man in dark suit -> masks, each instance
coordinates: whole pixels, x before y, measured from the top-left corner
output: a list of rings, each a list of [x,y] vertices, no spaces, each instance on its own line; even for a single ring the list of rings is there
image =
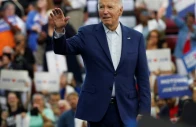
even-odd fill
[[[98,0],[98,6],[99,14],[102,22],[98,24],[81,27],[76,35],[71,38],[66,39],[64,28],[70,17],[64,17],[63,13],[61,9],[54,9],[51,15],[55,24],[55,28],[53,40],[53,44],[54,52],[58,54],[74,55],[81,54],[83,59],[86,73],[86,77],[81,91],[76,113],[77,118],[88,121],[89,127],[132,127],[136,126],[136,118],[142,115],[150,114],[151,103],[150,99],[149,76],[143,36],[142,34],[119,23],[119,18],[123,12],[122,0]],[[136,83],[138,86],[138,92],[136,89]]]

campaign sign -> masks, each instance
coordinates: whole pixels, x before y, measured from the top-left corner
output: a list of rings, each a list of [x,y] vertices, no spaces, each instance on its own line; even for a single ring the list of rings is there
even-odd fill
[[[160,98],[166,98],[179,97],[187,95],[190,96],[192,95],[191,91],[190,91],[187,77],[179,75],[170,75],[168,76],[161,76],[157,78],[158,84],[158,93]]]
[[[194,70],[196,66],[196,49],[194,49],[192,50],[183,56],[183,58],[182,58],[184,63],[188,73],[189,72],[190,72]]]
[[[8,90],[17,91],[28,91],[30,89],[30,85],[29,80],[28,73],[27,71],[23,71],[7,70],[1,70],[0,86],[0,89]]]
[[[160,49],[158,50],[147,50],[146,52],[147,56],[148,66],[150,71],[155,71],[159,70],[164,71],[170,71],[171,69],[171,56],[170,49]]]
[[[59,79],[59,75],[55,74],[56,73],[41,72],[36,72],[35,75],[35,80],[34,78],[35,82],[36,90],[40,92],[43,91],[54,92],[58,92],[60,90]]]
[[[60,74],[65,71],[67,71],[67,64],[65,56],[61,55],[54,54],[54,52],[52,51],[50,51],[46,53],[46,56],[48,68],[49,72],[54,73]]]

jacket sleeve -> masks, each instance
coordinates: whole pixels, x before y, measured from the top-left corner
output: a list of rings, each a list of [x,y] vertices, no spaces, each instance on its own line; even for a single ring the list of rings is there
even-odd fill
[[[182,19],[177,16],[173,15],[171,18],[172,20],[173,18],[173,20],[177,26],[177,27],[182,28],[185,24],[185,23]]]
[[[151,96],[150,89],[149,76],[149,72],[147,60],[145,47],[144,44],[144,39],[142,35],[141,33],[140,38],[138,50],[138,58],[136,70],[135,75],[137,82],[138,86],[139,100],[139,114],[144,115],[148,115],[150,114],[151,106]]]
[[[56,54],[67,55],[76,55],[81,54],[81,53],[83,50],[85,43],[85,37],[82,29],[81,27],[78,31],[78,33],[74,36],[70,38],[67,39],[65,34],[59,38],[55,38],[53,33],[53,40],[52,45],[53,43],[53,49]]]

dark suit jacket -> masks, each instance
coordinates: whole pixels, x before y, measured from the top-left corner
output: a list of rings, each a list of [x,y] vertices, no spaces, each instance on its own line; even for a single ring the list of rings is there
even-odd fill
[[[93,122],[100,121],[103,117],[106,112],[110,102],[112,91],[114,81],[115,83],[115,91],[117,102],[118,107],[122,121],[126,124],[135,119],[138,114],[150,114],[151,101],[149,83],[149,72],[147,62],[143,36],[142,34],[121,24],[122,32],[122,50],[121,55],[120,62],[116,70],[114,69],[108,46],[106,35],[102,23],[98,23],[100,24],[85,26],[80,28],[77,35],[67,39],[65,35],[57,39],[53,38],[53,43],[54,53],[59,54],[74,55],[81,54],[85,66],[86,76],[81,92],[76,113],[77,118]],[[136,82],[139,89],[137,93],[136,86]]]
[[[73,110],[69,110],[69,111],[63,113],[59,118],[58,123],[58,127],[75,127],[74,118],[75,113],[74,112]]]

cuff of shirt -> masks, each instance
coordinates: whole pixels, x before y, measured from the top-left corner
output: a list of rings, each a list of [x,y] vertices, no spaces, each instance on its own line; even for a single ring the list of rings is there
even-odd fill
[[[57,39],[63,36],[64,34],[65,36],[65,29],[63,29],[63,33],[58,33],[54,28],[54,38]]]

